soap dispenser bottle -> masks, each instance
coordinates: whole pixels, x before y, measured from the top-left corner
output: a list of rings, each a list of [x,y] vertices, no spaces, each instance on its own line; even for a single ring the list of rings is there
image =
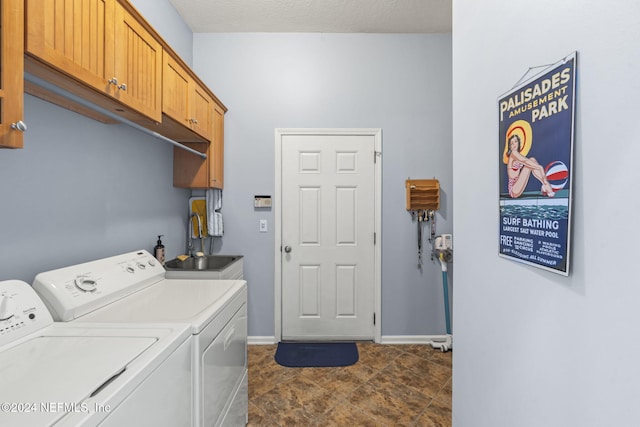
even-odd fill
[[[154,255],[157,260],[163,265],[164,265],[165,259],[165,248],[163,244],[162,245],[161,237],[163,237],[163,235],[159,235],[158,237],[157,244],[154,248]]]

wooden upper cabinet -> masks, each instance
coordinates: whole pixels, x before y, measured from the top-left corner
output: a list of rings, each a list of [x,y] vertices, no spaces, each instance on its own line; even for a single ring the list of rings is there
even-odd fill
[[[114,76],[117,80],[115,97],[155,121],[162,122],[162,46],[120,3],[115,4],[115,26],[114,61],[115,67]]]
[[[2,7],[2,73],[0,93],[2,145],[21,146],[22,133],[17,133],[15,143],[5,136],[11,128],[9,124],[22,119],[23,69],[34,77],[44,80],[74,95],[72,99],[29,79],[24,86],[25,92],[103,122],[115,122],[114,113],[125,119],[207,154],[207,160],[178,148],[174,151],[174,186],[190,188],[223,188],[224,128],[225,107],[134,8],[127,0],[0,0]],[[26,20],[22,9],[23,1],[26,6]],[[22,33],[26,42],[23,56]],[[7,61],[7,57],[15,57],[16,61]],[[97,112],[90,104],[100,107]]]
[[[213,138],[210,143],[184,143],[188,146],[206,154],[208,158],[204,159],[194,154],[178,148],[174,148],[174,187],[198,189],[215,188],[222,189],[224,184],[224,116],[226,110],[215,101],[212,106],[213,116]]]
[[[0,147],[17,148],[23,148],[23,132],[20,125],[23,118],[23,34],[24,12],[22,0],[0,0],[0,110]]]
[[[162,46],[121,4],[114,0],[27,0],[26,23],[26,52],[41,62],[107,95],[156,122],[161,121],[161,98]],[[53,80],[65,89],[75,92],[73,85],[66,84],[58,76],[39,75],[45,79]],[[90,101],[101,104],[99,98],[94,98]],[[108,109],[114,109],[109,104]]]
[[[163,113],[171,119],[175,121],[177,125],[191,131],[182,136],[177,136],[176,139],[189,142],[206,142],[212,140],[213,99],[207,92],[173,56],[165,51],[163,55]],[[177,132],[181,131],[174,127]]]

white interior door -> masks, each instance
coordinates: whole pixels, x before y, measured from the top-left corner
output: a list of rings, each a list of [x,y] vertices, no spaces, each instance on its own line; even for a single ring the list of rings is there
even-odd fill
[[[375,337],[374,315],[376,304],[376,253],[375,249],[376,213],[375,171],[376,147],[376,134],[329,134],[320,132],[307,134],[281,134],[281,286],[282,340],[310,340],[371,339]]]

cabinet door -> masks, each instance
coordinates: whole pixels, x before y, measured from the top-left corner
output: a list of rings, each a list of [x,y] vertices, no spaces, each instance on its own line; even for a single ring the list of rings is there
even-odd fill
[[[212,137],[212,115],[213,101],[208,94],[170,54],[163,52],[162,99],[162,109],[164,114],[170,117],[183,126],[202,136],[203,141],[210,141]]]
[[[23,132],[17,129],[13,129],[11,125],[23,119],[23,32],[24,12],[22,0],[0,0],[1,27],[0,32],[0,141],[0,147],[23,148]]]
[[[118,3],[116,3],[115,25],[116,29],[113,55],[115,68],[114,76],[118,79],[119,88],[114,96],[125,104],[133,108],[156,122],[160,122],[162,113],[162,47],[158,41],[151,36],[135,18]]]
[[[191,128],[197,133],[210,142],[212,139],[212,135],[213,101],[209,95],[196,83],[192,81],[190,117],[191,121]]]
[[[213,110],[214,116],[213,124],[214,130],[213,138],[211,142],[209,153],[210,170],[209,174],[210,180],[210,187],[222,189],[224,184],[224,110],[216,104],[215,105]]]
[[[163,79],[162,88],[163,92],[162,103],[162,109],[164,113],[186,127],[190,125],[189,117],[190,91],[190,78],[187,73],[171,56],[168,52],[163,52]]]
[[[114,0],[26,0],[26,51],[52,66],[80,80],[102,92],[114,93],[115,88],[107,82],[113,77],[113,56],[107,56],[106,52],[113,43],[114,23]]]

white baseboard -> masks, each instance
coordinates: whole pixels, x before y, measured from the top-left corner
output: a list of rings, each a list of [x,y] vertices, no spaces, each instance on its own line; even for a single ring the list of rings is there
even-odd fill
[[[384,336],[384,334],[381,338],[381,344],[429,344],[433,341],[445,341],[448,335],[412,335]]]
[[[248,345],[269,345],[276,344],[276,341],[275,336],[249,336],[248,339]]]
[[[447,336],[448,335],[398,335],[396,336],[382,336],[380,344],[387,344],[391,345],[396,344],[428,344],[434,341],[445,341]],[[272,345],[277,343],[275,337],[276,336],[248,336],[248,345]]]

